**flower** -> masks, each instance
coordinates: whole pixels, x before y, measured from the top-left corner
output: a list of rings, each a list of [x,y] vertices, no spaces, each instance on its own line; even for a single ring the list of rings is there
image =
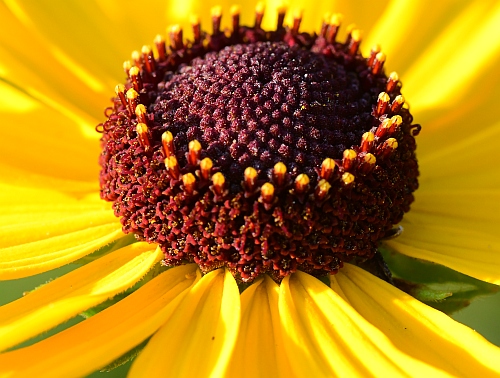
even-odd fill
[[[202,277],[194,264],[173,268],[159,274],[151,269],[164,257],[160,249],[146,243],[127,244],[109,207],[96,197],[97,166],[92,165],[99,153],[97,139],[93,130],[110,90],[120,79],[113,62],[144,42],[143,36],[154,32],[159,7],[151,3],[147,14],[140,14],[135,4],[122,8],[105,3],[75,2],[51,10],[37,4],[8,1],[0,9],[2,20],[11,34],[2,36],[1,92],[6,135],[0,167],[2,171],[0,277],[7,280],[33,275],[73,262],[99,249],[93,260],[0,309],[0,350],[0,372],[4,375],[82,376],[102,367],[152,336],[132,367],[130,375],[262,376],[403,375],[498,375],[499,350],[476,333],[358,267],[347,264],[331,277],[330,288],[302,271],[285,277],[279,286],[267,276],[259,278],[240,295],[237,284],[228,270],[215,270]],[[499,126],[492,109],[498,96],[498,74],[492,69],[498,64],[500,7],[483,3],[466,4],[463,8],[432,4],[433,12],[428,14],[430,4],[392,2],[385,8],[370,8],[374,12],[356,12],[356,21],[372,30],[363,45],[370,47],[373,41],[382,43],[390,65],[399,72],[415,118],[426,127],[417,140],[421,176],[417,199],[403,222],[404,234],[384,243],[402,254],[433,261],[482,280],[499,285],[498,225],[498,169],[494,157]],[[12,347],[132,287],[148,273],[152,278],[124,299],[84,321],[31,346],[9,351]],[[172,4],[169,21],[186,16],[186,4]],[[430,26],[422,31],[418,14],[427,17]],[[448,22],[440,17],[450,12],[455,16]],[[300,27],[313,30],[313,21]],[[355,17],[347,8],[346,18]]]

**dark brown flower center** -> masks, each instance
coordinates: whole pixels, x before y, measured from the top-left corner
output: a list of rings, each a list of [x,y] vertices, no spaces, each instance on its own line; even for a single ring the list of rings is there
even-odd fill
[[[278,280],[298,269],[317,275],[336,272],[344,260],[371,258],[376,250],[377,244],[402,217],[412,201],[418,174],[412,117],[404,107],[396,76],[387,77],[383,74],[381,57],[363,58],[357,51],[358,40],[352,34],[346,43],[336,43],[326,27],[318,38],[281,28],[274,32],[265,32],[258,27],[241,28],[228,35],[214,33],[204,44],[201,40],[185,46],[178,38],[169,56],[159,45],[160,56],[156,60],[147,49],[132,68],[126,67],[130,78],[125,86],[117,86],[117,95],[107,121],[102,125],[101,196],[114,203],[115,214],[121,217],[124,232],[133,232],[139,239],[160,244],[168,266],[194,261],[205,271],[226,265],[239,280],[248,282],[266,271]]]

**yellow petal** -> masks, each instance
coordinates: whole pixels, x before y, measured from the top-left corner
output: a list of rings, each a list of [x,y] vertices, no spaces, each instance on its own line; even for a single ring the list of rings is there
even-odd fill
[[[163,257],[161,250],[146,243],[136,243],[113,252],[55,280],[47,284],[23,297],[0,308],[0,350],[6,349],[43,332],[67,320],[82,311],[98,304],[129,288],[144,276],[151,267]]]
[[[281,377],[293,377],[294,375],[283,351],[284,346],[280,330],[280,321],[278,311],[278,303],[279,287],[271,278],[266,276],[246,289],[241,296],[241,310],[242,314],[240,330],[237,343],[233,354],[230,367],[227,373],[228,377]]]
[[[386,336],[362,317],[334,291],[313,277],[300,271],[285,278],[280,287],[279,308],[285,342],[285,351],[295,373],[302,377],[330,377],[334,376],[355,377],[377,376],[394,377],[404,376],[421,377],[429,376],[436,377],[448,375],[402,353],[394,347]]]
[[[0,355],[0,376],[23,377],[33,376],[50,378],[56,376],[65,377],[84,376],[108,364],[140,343],[152,334],[165,323],[191,286],[199,280],[200,275],[196,273],[196,265],[186,265],[171,269],[155,278],[127,297],[111,307],[80,323],[34,345]]]
[[[3,205],[0,199],[0,208],[5,215],[0,215],[0,280],[20,278],[47,271],[61,266],[78,259],[123,236],[119,221],[114,216],[108,204],[98,200],[97,196],[91,199],[78,201],[53,191],[25,189],[23,192],[16,191],[14,195],[22,194],[36,199],[41,195],[47,195],[46,202],[40,197],[40,204],[28,204],[24,205],[12,202]]]
[[[498,376],[500,372],[500,349],[486,341],[482,336],[465,326],[453,320],[443,313],[424,304],[394,287],[361,269],[346,263],[337,275],[330,277],[343,291],[351,304],[359,314],[384,333],[396,347],[405,353],[454,376],[467,377],[483,377]]]
[[[200,280],[186,296],[175,312],[165,325],[153,337],[134,363],[130,371],[130,377],[162,377],[166,376],[179,377],[223,377],[236,341],[240,319],[240,297],[236,283],[230,272],[221,269],[207,274]]]

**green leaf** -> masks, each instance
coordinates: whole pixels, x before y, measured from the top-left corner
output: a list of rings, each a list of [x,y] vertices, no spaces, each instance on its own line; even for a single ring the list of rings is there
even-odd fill
[[[380,245],[379,250],[390,269],[393,275],[394,284],[399,288],[421,301],[435,308],[448,314],[455,312],[469,305],[471,301],[478,297],[495,293],[500,289],[499,287],[476,279],[455,271],[444,266],[430,262],[409,257],[392,250],[384,245]]]

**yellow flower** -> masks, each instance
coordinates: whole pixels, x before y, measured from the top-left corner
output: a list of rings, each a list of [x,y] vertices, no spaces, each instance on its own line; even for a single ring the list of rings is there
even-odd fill
[[[103,367],[149,338],[147,345],[131,367],[130,376],[300,376],[497,376],[500,372],[500,350],[469,329],[356,266],[347,264],[331,279],[331,288],[306,273],[298,272],[286,277],[279,285],[266,276],[255,281],[240,295],[235,279],[227,270],[217,269],[203,276],[194,264],[175,267],[155,276],[126,297],[103,311],[42,341],[15,350],[11,348],[133,287],[165,257],[160,249],[143,242],[128,245],[110,205],[98,199],[99,145],[94,126],[103,120],[102,109],[109,103],[110,89],[123,80],[120,65],[130,52],[151,39],[167,25],[186,20],[193,11],[203,12],[202,25],[210,25],[209,9],[193,1],[171,2],[74,1],[48,5],[41,2],[6,0],[0,5],[0,20],[4,32],[0,35],[0,99],[3,142],[0,151],[0,280],[11,280],[31,276],[72,263],[102,248],[90,262],[0,308],[0,376],[83,376]],[[415,119],[426,127],[417,140],[421,181],[412,210],[403,220],[404,234],[384,243],[401,254],[435,262],[489,283],[500,284],[500,239],[497,232],[500,219],[499,165],[495,162],[500,125],[495,111],[500,93],[498,66],[500,62],[500,4],[496,2],[423,2],[394,0],[383,6],[370,2],[306,5],[303,30],[315,30],[327,10],[345,13],[344,25],[355,21],[368,37],[361,46],[366,56],[374,43],[380,43],[388,58],[385,66],[399,73]],[[254,3],[242,8],[243,23],[249,23]],[[272,17],[266,17],[264,27],[273,25]],[[268,14],[277,6],[269,2]],[[12,281],[1,287],[7,291]]]

